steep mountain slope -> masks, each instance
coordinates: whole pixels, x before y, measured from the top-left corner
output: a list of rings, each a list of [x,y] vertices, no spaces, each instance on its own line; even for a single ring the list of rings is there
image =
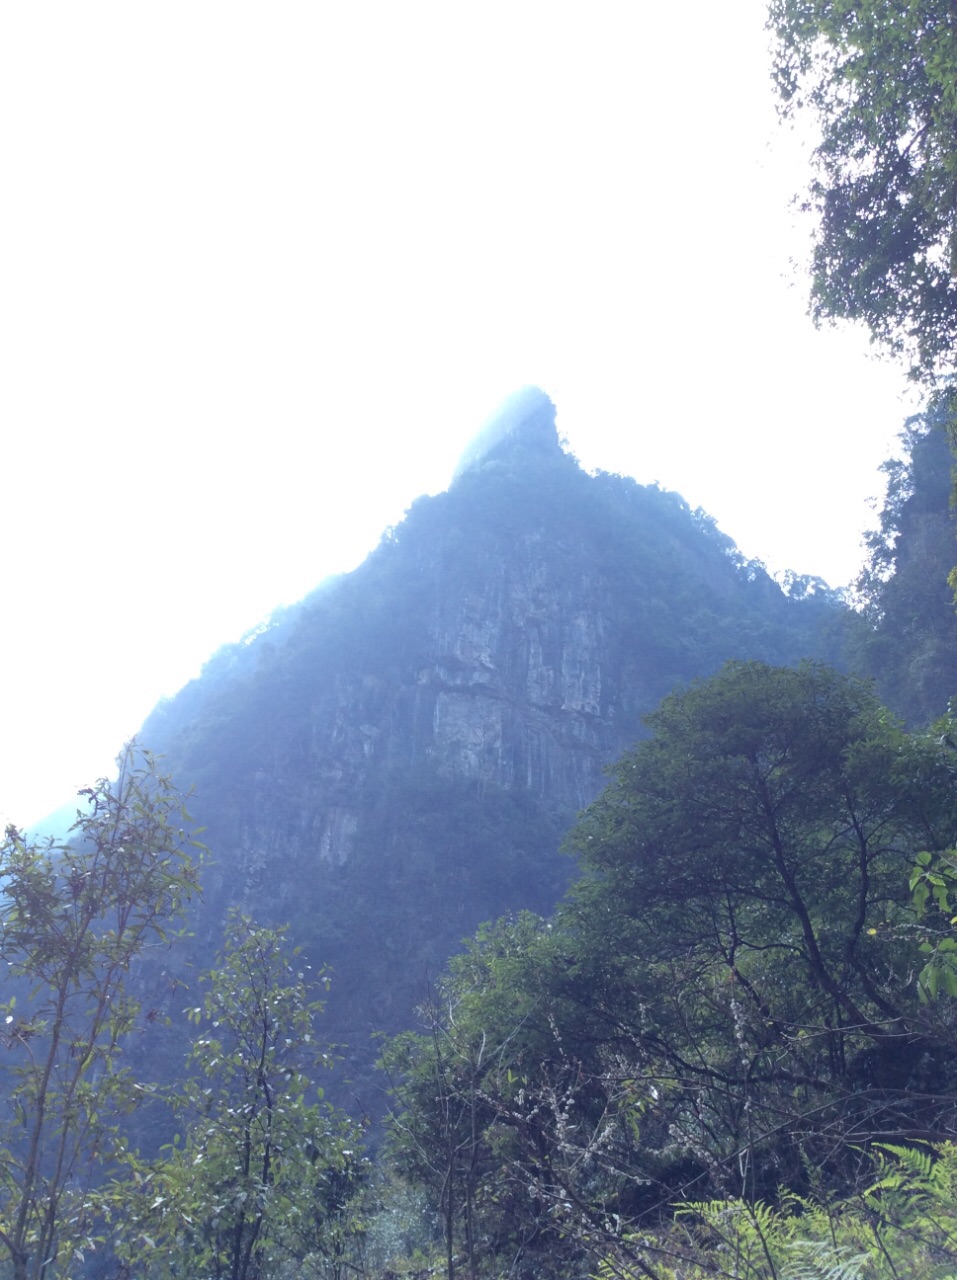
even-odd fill
[[[517,398],[460,470],[448,492],[418,501],[357,572],[326,583],[247,642],[222,649],[193,683],[154,712],[141,734],[144,744],[161,753],[181,784],[195,786],[194,810],[213,852],[197,939],[206,955],[218,940],[226,907],[237,900],[263,920],[287,920],[312,955],[336,970],[328,1017],[334,1034],[358,1047],[373,1029],[401,1027],[450,952],[484,919],[518,907],[548,910],[573,870],[556,851],[568,822],[603,786],[603,769],[642,733],[641,718],[676,684],[713,671],[729,656],[788,663],[806,655],[831,657],[841,609],[828,593],[806,588],[786,596],[759,565],[744,562],[728,539],[676,495],[613,475],[588,476],[559,445],[551,401],[531,389]]]
[[[954,459],[942,421],[932,414],[909,418],[900,437],[903,456],[883,464],[889,483],[878,530],[869,535],[870,557],[857,583],[860,609],[849,647],[854,665],[874,678],[879,695],[912,726],[925,725],[946,712],[949,701],[957,692],[957,615],[948,576],[957,562],[957,517],[951,503]]]

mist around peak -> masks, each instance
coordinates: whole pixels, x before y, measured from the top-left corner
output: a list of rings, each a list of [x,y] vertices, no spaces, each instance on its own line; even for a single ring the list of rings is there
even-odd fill
[[[545,447],[558,447],[558,437],[556,425],[556,407],[548,395],[536,386],[528,385],[509,395],[483,425],[462,452],[453,474],[453,481],[482,460],[493,450],[508,438],[520,436],[526,442],[539,444]]]

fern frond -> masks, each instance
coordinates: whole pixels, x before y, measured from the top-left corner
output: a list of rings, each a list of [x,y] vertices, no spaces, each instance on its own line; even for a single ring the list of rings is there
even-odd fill
[[[797,1241],[787,1247],[803,1256],[785,1269],[781,1280],[861,1280],[870,1256],[866,1253],[857,1253],[846,1246],[834,1246],[831,1242]]]
[[[928,1188],[933,1184],[938,1153],[929,1149],[903,1146],[886,1143],[882,1143],[878,1149],[893,1156],[898,1163],[895,1172],[902,1173],[911,1179],[918,1185],[927,1184]]]

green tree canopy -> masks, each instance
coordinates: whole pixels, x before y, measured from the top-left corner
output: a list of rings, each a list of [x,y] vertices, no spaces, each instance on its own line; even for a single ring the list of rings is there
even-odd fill
[[[227,919],[227,942],[215,968],[203,977],[208,990],[203,1004],[186,1011],[199,1032],[191,1053],[192,1073],[174,1100],[188,1124],[184,1138],[153,1168],[140,1167],[116,1191],[116,1216],[126,1223],[121,1248],[131,1262],[161,1244],[150,1274],[163,1277],[200,1275],[218,1280],[263,1280],[289,1266],[298,1275],[335,1274],[352,1232],[351,1203],[364,1177],[365,1163],[358,1146],[358,1133],[345,1115],[326,1103],[315,1078],[333,1059],[316,1035],[315,1021],[323,1005],[308,998],[307,967],[285,943],[285,930],[260,927],[236,910]]]
[[[785,113],[810,110],[821,129],[807,203],[818,222],[812,261],[812,313],[817,319],[862,319],[874,339],[909,360],[913,375],[925,377],[954,372],[957,335],[957,24],[951,0],[770,0],[769,25],[775,40],[775,78]]]
[[[403,1171],[421,1184],[446,1189],[457,1177],[461,1223],[471,1202],[473,1237],[488,1223],[491,1203],[530,1261],[537,1239],[570,1258],[607,1249],[624,1258],[640,1233],[681,1201],[809,1191],[812,1181],[846,1186],[868,1144],[950,1136],[957,1097],[957,1040],[953,1002],[927,998],[952,988],[951,930],[935,948],[937,918],[914,912],[911,884],[938,884],[942,855],[957,839],[954,752],[944,731],[908,736],[865,683],[812,663],[793,669],[732,662],[714,677],[671,696],[647,720],[652,735],[619,762],[603,795],[584,814],[571,838],[583,871],[550,924],[527,919],[485,930],[452,965],[430,1014],[429,1035],[398,1040],[389,1063],[403,1077],[398,1122]]]
[[[683,1133],[689,1152],[707,1131],[710,1158],[728,1158],[775,1133],[805,1147],[827,1130],[834,1144],[933,1128],[934,1106],[917,1104],[917,1071],[954,1052],[923,1024],[915,984],[916,942],[907,943],[910,870],[918,851],[949,849],[957,836],[952,752],[934,737],[907,737],[863,683],[809,663],[796,670],[738,663],[666,700],[648,721],[654,735],[617,765],[610,787],[587,813],[572,838],[586,869],[562,915],[580,957],[578,978],[594,1036],[631,1053],[645,1074],[657,1074],[671,1095],[669,1133]]]
[[[129,970],[149,946],[162,942],[197,886],[188,821],[182,800],[148,755],[128,748],[115,781],[103,779],[80,793],[89,806],[79,812],[67,843],[35,843],[10,826],[0,847],[0,968],[5,994],[0,1042],[4,1050],[0,1120],[0,1241],[15,1280],[32,1280],[70,1273],[78,1254],[93,1244],[96,1214],[90,1190],[125,1147],[116,1122],[141,1096],[122,1064],[122,1047],[136,1027],[140,1007],[128,989]]]

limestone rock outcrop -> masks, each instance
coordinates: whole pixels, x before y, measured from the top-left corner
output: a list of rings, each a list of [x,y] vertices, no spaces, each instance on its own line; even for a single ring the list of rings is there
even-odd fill
[[[675,495],[616,476],[586,474],[559,444],[553,407],[542,391],[524,389],[466,452],[448,492],[419,500],[358,571],[325,584],[247,643],[222,649],[195,682],[154,712],[142,733],[146,744],[163,753],[181,784],[195,787],[194,810],[212,850],[196,945],[208,952],[217,943],[227,904],[240,901],[261,918],[288,921],[314,957],[336,968],[330,1015],[337,1035],[408,1025],[413,1005],[455,946],[485,918],[521,908],[548,910],[574,870],[557,851],[563,829],[603,786],[603,769],[642,733],[641,716],[677,683],[708,674],[730,657],[785,661],[827,654],[828,603],[790,600],[759,566],[744,563],[727,537]]]

